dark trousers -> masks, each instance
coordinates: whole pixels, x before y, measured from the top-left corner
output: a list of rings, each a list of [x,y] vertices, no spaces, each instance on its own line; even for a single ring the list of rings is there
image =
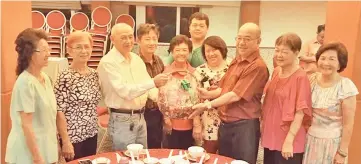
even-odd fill
[[[293,157],[286,160],[286,159],[282,157],[282,155],[280,151],[272,150],[267,149],[269,148],[264,148],[264,164],[302,164],[303,156],[304,153],[294,153]]]
[[[239,160],[243,160],[251,164],[256,164],[259,145],[260,135],[260,124],[259,119],[251,119],[247,120],[241,120],[234,122],[230,123],[226,123],[222,122],[219,128],[219,154],[225,156],[233,158]]]
[[[193,131],[192,129],[190,130],[181,131],[172,129],[172,131],[170,135],[167,135],[167,148],[174,149],[181,149],[186,150],[190,147],[194,145],[194,141],[192,133],[193,133]]]
[[[148,148],[153,149],[157,148],[161,148],[163,133],[163,116],[161,112],[157,108],[155,109],[146,109],[144,116],[147,126],[147,142]]]
[[[74,160],[85,157],[94,155],[96,154],[97,144],[97,135],[94,135],[96,136],[87,139],[81,142],[77,143],[73,143],[74,151],[75,155],[73,160]],[[72,160],[65,159],[67,163],[68,162]]]

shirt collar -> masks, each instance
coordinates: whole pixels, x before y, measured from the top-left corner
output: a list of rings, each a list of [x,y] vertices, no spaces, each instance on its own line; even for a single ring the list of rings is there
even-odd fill
[[[155,54],[152,54],[152,64],[157,64],[158,62],[158,61],[155,56]],[[143,55],[139,49],[139,55],[144,62],[147,63],[151,63],[147,61],[146,61],[144,56]]]
[[[123,55],[122,55],[114,46],[111,50],[112,53],[109,54],[113,54],[113,56],[117,59],[115,60],[119,60],[117,61],[121,63],[125,61],[125,59]]]
[[[249,62],[250,63],[257,59],[259,56],[260,58],[260,55],[259,50],[257,50],[254,52],[246,58],[244,59],[242,59],[240,55],[237,55],[234,61],[234,62],[231,63],[233,64],[235,62],[239,63],[245,61]]]
[[[318,40],[316,39],[318,38],[314,39],[312,43],[315,44],[320,44]]]
[[[186,62],[187,68],[186,66],[187,71],[191,72],[191,73],[195,71],[195,69],[188,63],[190,62]],[[172,71],[176,71],[177,69],[176,65],[175,67],[175,62],[172,62],[170,66],[170,67]]]

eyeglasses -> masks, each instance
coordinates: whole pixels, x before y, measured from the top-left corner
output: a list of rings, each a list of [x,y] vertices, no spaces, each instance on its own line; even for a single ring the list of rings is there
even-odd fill
[[[249,38],[245,37],[247,38],[237,36],[236,38],[235,36],[235,40],[239,42],[243,41],[245,44],[249,43],[249,42],[257,39],[259,38],[251,39],[253,38]]]
[[[43,52],[50,53],[51,52],[51,48],[48,48],[44,49],[40,49],[42,50],[36,49],[35,48],[34,52]]]
[[[82,47],[81,46],[72,48],[73,49],[75,53],[78,53],[82,52],[83,49],[85,49],[85,51],[91,51],[91,47]]]

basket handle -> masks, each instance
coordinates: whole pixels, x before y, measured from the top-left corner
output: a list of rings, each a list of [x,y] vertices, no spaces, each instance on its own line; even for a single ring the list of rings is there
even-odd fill
[[[173,71],[169,73],[167,73],[168,77],[170,75],[172,75],[176,73],[183,73],[191,75],[195,80],[196,78],[197,83],[199,83],[195,75],[189,71],[187,70],[176,70],[174,71]]]

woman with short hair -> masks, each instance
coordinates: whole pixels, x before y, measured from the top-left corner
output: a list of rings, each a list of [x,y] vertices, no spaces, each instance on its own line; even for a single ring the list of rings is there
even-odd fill
[[[60,118],[67,121],[67,128],[71,142],[74,147],[75,153],[74,159],[76,159],[88,156],[95,155],[97,147],[98,121],[96,108],[101,98],[101,93],[98,74],[94,69],[88,67],[87,63],[91,57],[93,42],[91,35],[87,32],[76,31],[70,34],[67,39],[67,51],[69,55],[73,59],[69,68],[61,72],[56,81],[54,89],[59,110],[64,111],[65,117]]]

